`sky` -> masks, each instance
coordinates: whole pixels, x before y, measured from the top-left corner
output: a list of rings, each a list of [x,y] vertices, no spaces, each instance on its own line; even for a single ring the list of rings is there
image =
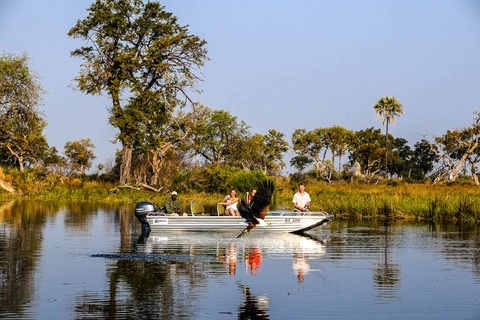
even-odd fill
[[[202,81],[197,85],[202,92],[193,99],[213,109],[224,109],[249,125],[252,133],[266,134],[270,128],[282,132],[290,144],[293,130],[303,128],[309,130],[336,125],[352,130],[360,130],[372,127],[385,130],[372,108],[382,96],[395,96],[403,105],[404,113],[389,130],[395,138],[405,138],[412,147],[425,136],[429,140],[450,130],[468,126],[473,123],[473,112],[480,109],[480,0],[408,0],[398,1],[376,0],[352,1],[300,0],[229,1],[211,0],[166,0],[161,2],[165,9],[177,16],[181,25],[188,25],[189,32],[206,40],[209,58],[202,70]],[[69,56],[71,51],[83,45],[81,40],[69,38],[67,33],[79,19],[84,19],[93,0],[0,0],[0,53],[27,54],[30,58],[30,66],[40,77],[40,82],[48,93],[43,96],[43,104],[40,108],[48,123],[45,132],[49,146],[55,146],[61,154],[66,142],[90,137],[95,146],[96,164],[111,161],[120,145],[113,143],[117,130],[108,124],[110,101],[108,96],[88,96],[75,89],[73,80],[80,70],[81,59]],[[290,151],[284,158],[287,165],[292,155]],[[286,174],[294,171],[287,167]]]

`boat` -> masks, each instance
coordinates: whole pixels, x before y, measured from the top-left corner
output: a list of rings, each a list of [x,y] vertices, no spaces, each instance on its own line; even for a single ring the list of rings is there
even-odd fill
[[[206,214],[197,208],[199,204],[191,203],[191,215],[167,215],[162,208],[157,208],[153,203],[144,201],[136,204],[135,209],[135,215],[142,225],[142,232],[188,231],[196,232],[229,231],[235,231],[240,232],[244,230],[248,224],[243,217],[222,215],[220,210],[217,210],[217,214]],[[333,216],[323,211],[318,211],[296,212],[284,210],[273,210],[268,213],[264,222],[258,225],[250,231],[255,233],[267,231],[298,233],[302,233],[320,226],[332,221]]]

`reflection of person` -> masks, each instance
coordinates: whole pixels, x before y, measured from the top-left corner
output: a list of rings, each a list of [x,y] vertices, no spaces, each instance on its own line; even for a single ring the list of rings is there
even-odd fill
[[[305,278],[305,274],[306,276],[310,270],[310,265],[309,260],[306,254],[302,252],[295,252],[293,256],[292,267],[294,271],[297,276],[298,282],[303,282]]]
[[[248,203],[250,204],[253,199],[253,198],[255,195],[257,190],[255,189],[253,189],[251,193],[248,197]]]
[[[232,243],[230,243],[227,250],[226,255],[226,263],[229,270],[229,274],[233,276],[236,272],[237,256],[237,250],[238,252],[236,245]]]
[[[249,267],[252,275],[255,276],[257,272],[257,269],[259,269],[261,265],[262,261],[262,253],[259,248],[254,248],[251,252],[246,255],[247,258],[245,259],[247,271]]]
[[[237,190],[233,189],[229,192],[231,193],[225,197],[225,198],[219,203],[226,206],[225,215],[236,216],[240,216],[239,212],[237,208],[238,199],[236,195],[236,191]]]
[[[176,191],[171,192],[171,198],[167,199],[165,202],[165,208],[168,216],[169,215],[185,215],[181,206],[180,202],[177,198],[178,195]]]
[[[305,187],[304,183],[300,183],[299,186],[299,192],[295,193],[293,198],[294,212],[303,212],[308,211],[308,209],[311,204],[311,199],[308,193],[306,192],[305,191]]]

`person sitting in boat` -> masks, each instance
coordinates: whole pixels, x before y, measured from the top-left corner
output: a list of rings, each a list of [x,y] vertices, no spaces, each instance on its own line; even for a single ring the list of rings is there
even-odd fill
[[[304,183],[300,183],[299,186],[299,192],[295,193],[293,198],[294,212],[304,212],[309,211],[309,207],[311,204],[311,199],[308,193],[305,191],[305,187]]]
[[[171,192],[171,198],[167,199],[165,202],[165,208],[167,215],[187,215],[183,211],[182,207],[179,200],[177,198],[178,195],[176,191]]]
[[[225,196],[225,198],[219,203],[226,206],[225,215],[236,216],[240,216],[240,214],[237,208],[238,199],[236,195],[236,190],[232,188],[229,195]]]
[[[248,204],[250,204],[253,199],[253,198],[255,195],[257,190],[255,189],[254,188],[249,196],[248,194]]]

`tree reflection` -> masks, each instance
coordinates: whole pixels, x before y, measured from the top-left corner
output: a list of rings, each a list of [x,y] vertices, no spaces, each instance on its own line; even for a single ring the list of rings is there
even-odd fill
[[[6,314],[10,313],[22,315],[23,311],[34,296],[33,286],[35,275],[36,267],[42,243],[42,227],[45,222],[45,215],[49,212],[48,207],[42,206],[32,206],[30,202],[10,202],[0,205],[0,221],[3,227],[0,230],[0,275],[0,314]]]
[[[253,295],[248,287],[243,285],[238,285],[242,289],[243,295],[241,303],[238,309],[238,319],[244,320],[251,319],[270,319],[268,314],[269,306],[269,300],[268,296],[264,295]]]
[[[374,281],[379,291],[379,296],[386,298],[396,298],[396,291],[398,288],[400,281],[400,268],[398,264],[393,262],[390,252],[390,231],[392,226],[390,222],[384,222],[384,239],[383,254],[380,262],[375,263],[374,272]]]
[[[86,316],[100,318],[117,318],[128,317],[132,314],[148,319],[171,318],[186,318],[195,313],[195,301],[199,296],[197,291],[204,287],[206,270],[191,261],[177,261],[173,260],[161,261],[144,261],[124,259],[118,261],[108,269],[109,289],[109,298],[101,299],[96,292],[80,298],[76,307],[77,317]]]

